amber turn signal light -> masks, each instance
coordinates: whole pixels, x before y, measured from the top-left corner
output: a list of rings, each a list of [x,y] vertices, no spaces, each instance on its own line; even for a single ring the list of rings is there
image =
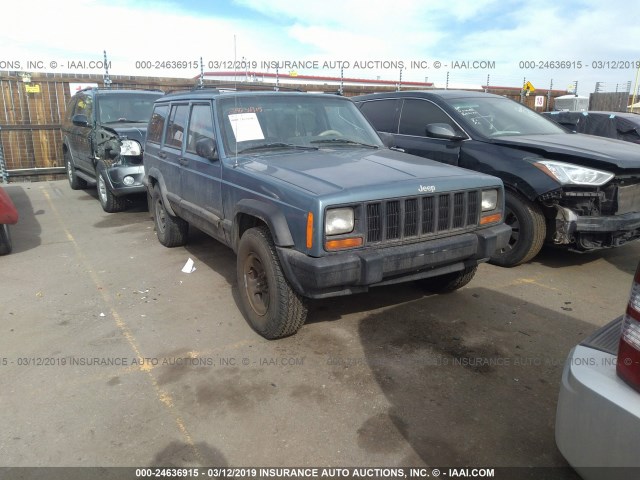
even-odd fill
[[[499,214],[495,214],[484,217],[481,218],[480,223],[482,225],[499,222],[502,218],[502,213],[497,213]]]
[[[350,248],[358,247],[363,245],[363,240],[360,236],[355,238],[349,238],[334,240],[328,240],[325,245],[326,250],[334,250]]]

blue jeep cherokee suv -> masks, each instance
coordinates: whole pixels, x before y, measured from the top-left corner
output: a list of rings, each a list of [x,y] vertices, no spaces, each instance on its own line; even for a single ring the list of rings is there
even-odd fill
[[[350,100],[341,96],[277,92],[225,92],[205,89],[167,95],[156,100],[149,124],[144,155],[145,182],[150,196],[150,205],[159,241],[168,248],[185,244],[190,223],[230,247],[237,253],[237,275],[242,313],[254,329],[266,338],[277,338],[295,333],[306,320],[305,297],[321,298],[367,291],[369,287],[421,279],[433,291],[452,291],[470,282],[478,265],[507,243],[511,229],[503,224],[504,190],[498,178],[432,162],[386,148],[376,132]]]

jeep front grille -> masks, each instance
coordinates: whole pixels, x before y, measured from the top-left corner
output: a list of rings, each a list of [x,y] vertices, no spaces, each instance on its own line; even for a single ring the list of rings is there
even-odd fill
[[[444,235],[450,232],[457,232],[472,229],[478,226],[480,211],[480,191],[475,190],[415,197],[383,200],[366,204],[366,239],[368,243],[383,242],[391,242],[418,239],[428,236],[437,236]]]

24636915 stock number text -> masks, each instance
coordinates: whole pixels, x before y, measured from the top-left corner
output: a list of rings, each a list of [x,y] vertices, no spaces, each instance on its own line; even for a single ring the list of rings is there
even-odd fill
[[[594,60],[590,62],[586,61],[566,60],[521,60],[518,64],[519,68],[527,70],[537,69],[541,70],[546,69],[554,69],[559,70],[566,69],[577,70],[589,68],[602,70],[605,69],[619,69],[619,70],[640,68],[640,60],[630,61],[632,60]]]

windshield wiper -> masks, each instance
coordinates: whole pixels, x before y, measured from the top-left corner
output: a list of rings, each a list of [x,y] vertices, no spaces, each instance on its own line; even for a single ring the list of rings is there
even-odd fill
[[[124,118],[119,118],[119,119],[106,122],[102,122],[107,124],[114,123],[147,123],[147,120],[132,120]]]
[[[268,143],[246,148],[238,151],[238,154],[247,152],[252,151],[272,149],[278,149],[285,148],[289,149],[312,150],[318,150],[318,147],[311,146],[297,145],[288,143],[280,142],[275,142],[271,143]]]
[[[368,148],[377,149],[380,147],[376,145],[372,145],[360,142],[354,140],[338,138],[333,138],[329,139],[315,140],[309,143],[327,143],[336,144],[355,145],[362,146]]]

